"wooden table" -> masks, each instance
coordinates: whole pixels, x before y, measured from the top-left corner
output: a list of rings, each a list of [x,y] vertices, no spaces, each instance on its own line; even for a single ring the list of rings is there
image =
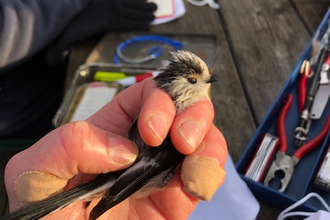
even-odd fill
[[[214,10],[207,6],[201,7],[193,6],[184,1],[187,11],[184,17],[163,25],[152,27],[150,32],[157,33],[170,33],[215,34],[217,38],[217,59],[212,68],[220,80],[217,84],[212,87],[212,98],[215,110],[215,116],[214,123],[223,133],[226,138],[229,152],[234,161],[238,159],[261,121],[286,81],[307,45],[329,6],[329,2],[325,0],[280,0],[276,1],[268,0],[230,0],[218,0],[221,6],[220,10]],[[75,48],[71,55],[71,60],[68,71],[73,72],[85,59],[90,50],[94,46],[95,40]],[[257,219],[275,219],[279,211],[261,203],[261,210]],[[6,198],[3,185],[0,185],[0,214],[6,210]],[[2,172],[5,162],[13,152],[2,151],[1,158]]]

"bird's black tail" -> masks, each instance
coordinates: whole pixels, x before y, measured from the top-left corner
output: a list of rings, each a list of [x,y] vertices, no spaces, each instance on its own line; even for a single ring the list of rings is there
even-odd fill
[[[52,212],[59,209],[63,208],[68,205],[78,200],[83,199],[87,199],[98,192],[105,189],[100,188],[106,184],[110,187],[115,178],[99,178],[99,176],[90,182],[80,185],[68,191],[62,192],[54,195],[44,200],[38,201],[14,211],[4,216],[0,217],[0,220],[36,220],[43,217]]]
[[[138,162],[133,165],[117,179],[115,184],[111,188],[111,190],[107,191],[103,198],[99,202],[93,209],[90,214],[89,220],[95,220],[105,212],[121,202],[139,190],[153,177],[155,173],[158,169],[158,165],[151,166],[143,160]]]

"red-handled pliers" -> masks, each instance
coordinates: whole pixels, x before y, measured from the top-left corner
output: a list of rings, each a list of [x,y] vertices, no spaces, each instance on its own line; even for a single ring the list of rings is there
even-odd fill
[[[284,173],[284,177],[281,180],[281,186],[279,190],[281,192],[285,191],[292,177],[294,170],[295,165],[297,165],[301,158],[314,149],[320,145],[325,138],[330,128],[330,115],[328,118],[322,131],[313,139],[307,143],[304,144],[296,150],[292,156],[287,155],[287,151],[288,147],[287,138],[285,130],[285,121],[286,115],[291,105],[292,101],[292,94],[289,94],[285,104],[278,118],[276,128],[280,143],[280,146],[276,155],[276,159],[272,164],[270,168],[264,181],[264,185],[268,186],[270,181],[274,179],[276,171],[281,171]]]
[[[311,76],[312,72],[309,61],[305,60],[304,60],[301,66],[300,73],[301,74],[300,79],[298,85],[298,100],[299,108],[300,112],[302,112],[306,98],[307,98],[307,84],[308,80]]]

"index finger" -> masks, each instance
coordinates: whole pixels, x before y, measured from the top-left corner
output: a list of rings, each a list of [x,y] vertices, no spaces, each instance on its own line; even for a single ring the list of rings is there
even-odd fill
[[[152,78],[147,79],[126,89],[120,93],[109,103],[98,112],[89,118],[87,121],[100,128],[123,136],[127,134],[135,118],[139,114],[138,126],[139,132],[143,140],[150,146],[159,146],[167,135],[170,129],[173,143],[181,153],[190,154],[194,152],[199,144],[203,139],[212,123],[214,112],[212,104],[210,100],[206,99],[196,103],[192,106],[176,115],[176,111],[172,99],[167,93],[156,87],[156,84]],[[195,131],[193,133],[188,130]],[[197,138],[191,138],[195,136]]]
[[[87,120],[90,123],[104,130],[124,136],[127,134],[133,122],[139,113],[139,131],[141,136],[146,143],[152,146],[160,145],[168,132],[176,114],[172,99],[164,92],[156,87],[156,85],[152,78],[148,78],[141,82],[129,87],[120,93],[110,102]],[[140,112],[141,106],[143,108]]]

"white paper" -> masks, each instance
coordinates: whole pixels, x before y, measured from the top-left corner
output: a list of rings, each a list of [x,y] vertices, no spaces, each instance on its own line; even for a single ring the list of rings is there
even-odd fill
[[[176,19],[177,18],[181,17],[185,14],[186,10],[184,4],[182,0],[174,0],[174,12],[173,16],[161,18],[157,18],[150,24],[152,25],[156,25],[165,23]]]
[[[102,87],[87,87],[77,107],[71,119],[71,121],[81,121],[86,119],[95,113],[111,100],[112,100],[115,95],[117,90],[114,88],[109,87],[105,86],[100,86]]]
[[[174,12],[174,0],[148,0],[148,2],[152,2],[156,4],[157,5],[157,9],[154,13],[154,15],[157,17],[155,18],[160,18],[173,16]]]
[[[329,220],[330,218],[330,212],[324,211],[325,210],[320,210],[318,211],[314,214],[304,220]]]

